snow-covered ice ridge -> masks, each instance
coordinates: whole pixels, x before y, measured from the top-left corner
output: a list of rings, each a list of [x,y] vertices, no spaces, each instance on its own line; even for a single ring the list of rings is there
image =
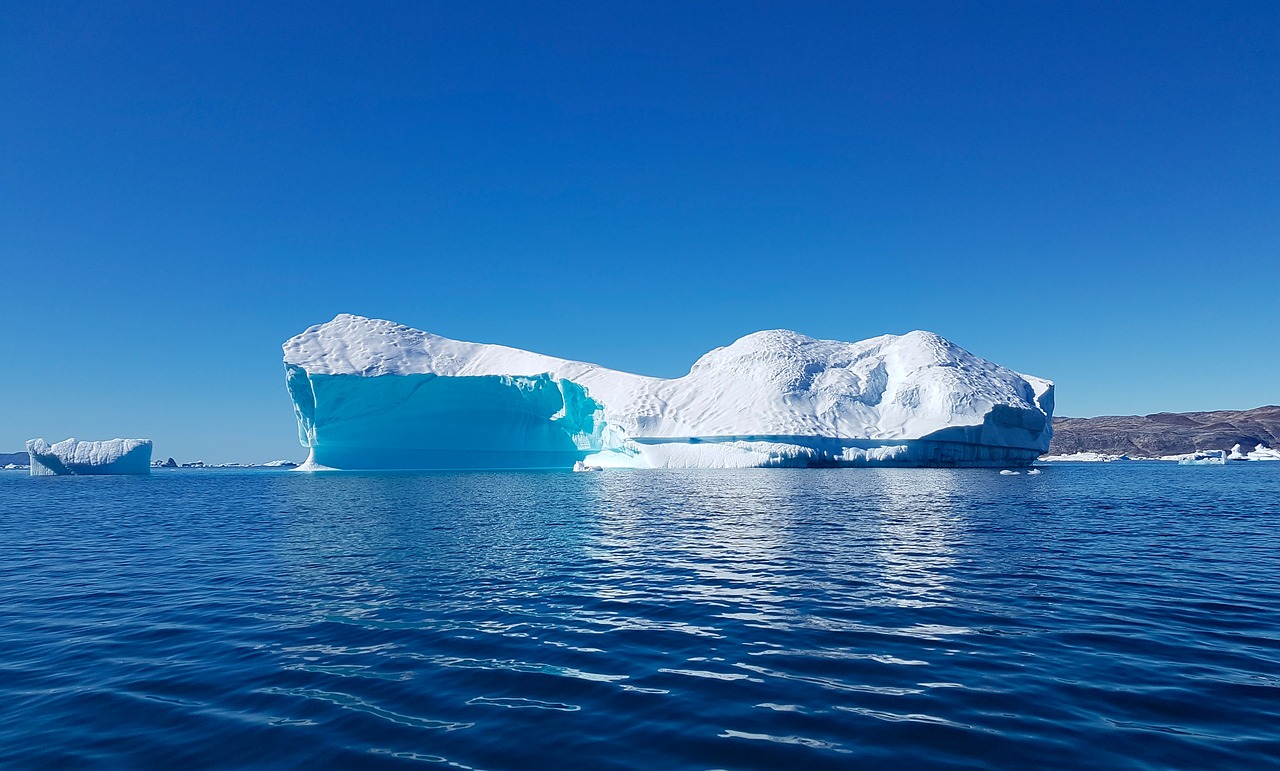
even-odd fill
[[[758,331],[701,357],[686,376],[673,379],[647,377],[503,346],[456,341],[388,321],[344,314],[291,338],[283,345],[287,385],[294,402],[301,443],[312,451],[304,468],[571,468],[575,462],[614,468],[907,465],[948,466],[1026,466],[1048,449],[1051,433],[1053,384],[985,361],[933,333],[918,331],[852,343],[819,340],[785,330]]]
[[[62,475],[120,475],[149,474],[151,469],[152,442],[147,439],[123,439],[119,438],[103,441],[81,441],[71,438],[50,445],[42,437],[25,442],[30,459],[30,475],[35,476]]]

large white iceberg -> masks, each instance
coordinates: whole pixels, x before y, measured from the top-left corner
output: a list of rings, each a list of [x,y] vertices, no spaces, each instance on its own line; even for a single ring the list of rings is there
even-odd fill
[[[343,314],[284,343],[287,386],[294,403],[301,443],[311,451],[304,468],[571,468],[575,462],[614,468],[910,465],[941,466],[1028,466],[1050,446],[1053,383],[1017,373],[977,357],[933,333],[918,331],[852,343],[818,340],[785,330],[757,332],[702,356],[684,378],[651,378],[507,347],[456,341],[387,321]]]
[[[78,441],[72,438],[50,445],[42,437],[25,442],[30,459],[30,472],[31,476],[56,475],[118,475],[149,474],[151,467],[152,441],[145,439],[115,439],[104,441]]]

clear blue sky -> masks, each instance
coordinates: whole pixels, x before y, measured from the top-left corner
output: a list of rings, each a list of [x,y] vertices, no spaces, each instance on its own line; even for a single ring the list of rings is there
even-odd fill
[[[1059,414],[1086,415],[1261,406],[1280,401],[1280,3],[1031,3],[289,3],[9,3],[0,8],[0,450],[19,450],[25,438],[151,436],[158,456],[220,461],[302,457],[283,380],[281,341],[342,311],[387,318],[460,339],[498,342],[654,375],[682,375],[699,354],[754,330],[781,327],[840,340],[929,328],[994,361],[1057,381]]]

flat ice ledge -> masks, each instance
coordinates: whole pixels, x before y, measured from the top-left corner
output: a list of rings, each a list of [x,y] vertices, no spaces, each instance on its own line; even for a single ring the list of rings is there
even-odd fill
[[[68,475],[137,475],[150,473],[153,444],[150,439],[123,439],[119,438],[103,441],[81,441],[71,438],[51,445],[42,438],[26,441],[27,450],[30,457],[30,475],[35,476]]]

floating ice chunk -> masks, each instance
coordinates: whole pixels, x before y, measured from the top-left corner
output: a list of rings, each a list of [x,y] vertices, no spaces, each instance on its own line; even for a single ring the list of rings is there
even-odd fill
[[[1032,468],[1026,472],[1029,475],[1039,475],[1043,472],[1038,468]]]
[[[1000,475],[1018,475],[1022,472],[1006,469],[999,471]]]
[[[30,474],[34,476],[53,475],[124,475],[149,474],[151,469],[152,442],[147,439],[115,439],[104,441],[78,441],[72,438],[50,445],[42,437],[25,442],[31,461]]]
[[[1244,452],[1240,444],[1234,445],[1227,456],[1227,460],[1269,461],[1280,461],[1280,450],[1269,448],[1266,445],[1258,443],[1252,451]]]
[[[1248,453],[1246,457],[1250,460],[1257,461],[1280,461],[1280,450],[1270,448],[1260,443],[1256,445],[1254,450]]]
[[[781,329],[756,333],[702,356],[684,377],[672,379],[646,377],[506,347],[452,340],[382,320],[342,314],[285,342],[286,383],[293,399],[301,443],[311,449],[306,468],[471,468],[572,467],[577,461],[609,468],[727,468],[773,466],[1027,466],[1049,447],[1054,384],[988,362],[929,332],[887,335],[856,343],[818,340]]]
[[[1179,465],[1224,465],[1227,461],[1227,452],[1222,450],[1206,450],[1166,459],[1175,459]]]

